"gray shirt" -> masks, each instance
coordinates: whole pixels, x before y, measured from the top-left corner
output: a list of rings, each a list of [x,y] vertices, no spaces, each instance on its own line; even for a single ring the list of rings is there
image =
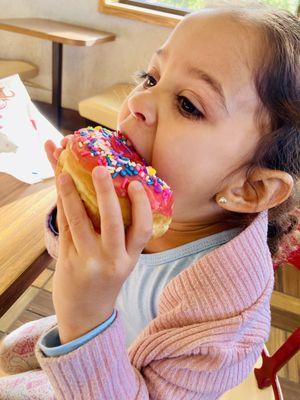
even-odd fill
[[[116,307],[119,312],[125,331],[127,349],[148,323],[157,316],[159,297],[167,283],[183,270],[188,267],[195,261],[204,255],[231,240],[243,230],[238,227],[211,235],[172,249],[157,253],[147,254],[141,254],[136,266],[123,285],[116,301]]]

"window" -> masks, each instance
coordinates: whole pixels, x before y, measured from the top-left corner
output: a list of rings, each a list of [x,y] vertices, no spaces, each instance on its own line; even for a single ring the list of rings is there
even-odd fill
[[[141,20],[147,22],[173,27],[188,13],[200,9],[205,5],[209,5],[209,1],[205,0],[100,0],[99,10],[103,12],[114,14],[118,16]],[[262,2],[281,8],[286,9],[291,12],[299,15],[300,8],[299,4],[299,0],[262,0]]]
[[[194,11],[199,9],[205,5],[210,3],[202,0],[119,0],[120,3],[127,4],[134,4],[141,7],[154,8],[153,6],[160,8],[164,11],[177,13],[183,15],[184,15],[188,12]],[[298,0],[263,0],[263,2],[281,8],[286,9],[294,13],[297,9],[298,4]]]

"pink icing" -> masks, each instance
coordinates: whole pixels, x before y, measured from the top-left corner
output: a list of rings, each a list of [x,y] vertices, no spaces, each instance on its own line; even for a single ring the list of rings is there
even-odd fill
[[[86,170],[91,171],[98,165],[104,165],[110,170],[116,192],[119,197],[128,197],[127,190],[129,183],[133,180],[137,180],[141,182],[146,191],[153,211],[157,212],[170,217],[173,210],[173,194],[169,186],[162,180],[156,176],[156,171],[150,166],[137,154],[129,140],[123,136],[120,132],[109,130],[100,126],[95,128],[89,127],[75,131],[71,141],[70,142],[71,150],[76,158]],[[124,156],[130,160],[123,159]],[[121,173],[126,175],[122,176]]]

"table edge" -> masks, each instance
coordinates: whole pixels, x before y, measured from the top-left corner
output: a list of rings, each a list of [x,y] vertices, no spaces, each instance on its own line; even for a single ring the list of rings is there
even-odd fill
[[[86,46],[86,47],[111,41],[115,41],[116,35],[113,33],[102,31],[105,36],[102,38],[91,40],[77,40],[65,38],[51,34],[40,32],[34,30],[29,28],[19,27],[3,23],[3,20],[0,20],[0,30],[3,30],[30,36],[39,38],[57,43],[79,46]],[[81,28],[85,29],[78,25],[72,25]],[[71,24],[66,24],[71,26]],[[101,31],[98,32],[101,33]]]

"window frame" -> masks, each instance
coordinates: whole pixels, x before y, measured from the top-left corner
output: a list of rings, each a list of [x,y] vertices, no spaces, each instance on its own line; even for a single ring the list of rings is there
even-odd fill
[[[168,27],[173,28],[183,19],[186,14],[190,13],[190,11],[185,12],[185,11],[174,10],[174,12],[169,12],[165,11],[167,8],[151,5],[144,7],[132,4],[131,0],[122,0],[122,3],[118,0],[99,0],[98,6],[98,10],[103,13],[114,15],[120,17],[143,21],[143,22],[155,24]],[[297,11],[298,18],[300,15],[300,0]]]
[[[100,12],[126,18],[143,21],[143,22],[155,24],[168,27],[173,28],[183,19],[184,15],[180,15],[159,10],[153,8],[156,6],[149,8],[137,6],[135,5],[122,3],[117,0],[99,0],[99,6],[98,8]]]

